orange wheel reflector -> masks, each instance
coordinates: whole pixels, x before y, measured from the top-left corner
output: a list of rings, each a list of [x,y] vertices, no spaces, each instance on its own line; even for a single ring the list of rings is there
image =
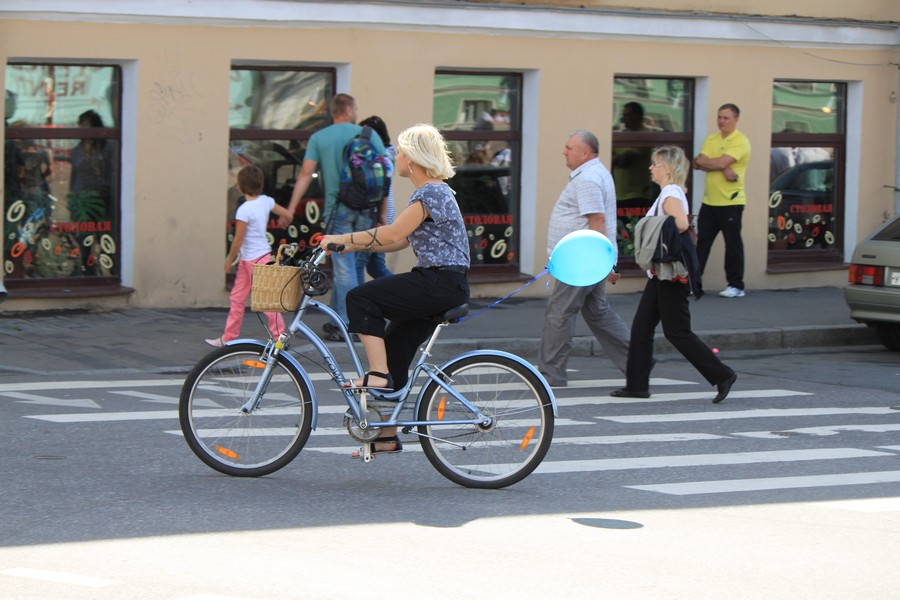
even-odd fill
[[[240,459],[240,455],[229,449],[218,445],[213,448],[221,454],[227,457],[235,460]]]
[[[531,426],[525,435],[520,446],[520,450],[524,451],[530,442],[534,434],[535,430],[535,426]]]
[[[266,363],[256,360],[245,360],[243,364],[251,368],[255,368],[260,369],[265,368]]]
[[[446,400],[445,396],[442,396],[439,403],[437,410],[437,419],[442,420],[444,415],[445,409]]]

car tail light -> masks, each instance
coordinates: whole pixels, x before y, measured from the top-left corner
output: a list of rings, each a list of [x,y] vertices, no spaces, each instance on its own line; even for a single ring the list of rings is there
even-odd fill
[[[848,279],[850,283],[866,285],[883,286],[884,282],[885,267],[868,265],[851,264],[849,271],[849,275]]]

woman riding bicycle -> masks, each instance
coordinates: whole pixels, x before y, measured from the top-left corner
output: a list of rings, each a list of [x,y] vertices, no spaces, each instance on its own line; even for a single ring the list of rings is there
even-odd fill
[[[345,246],[342,251],[394,252],[411,246],[418,260],[412,271],[370,281],[351,290],[346,299],[350,332],[358,334],[368,360],[369,370],[364,377],[353,382],[354,387],[398,389],[407,383],[410,365],[420,344],[430,336],[437,324],[435,316],[468,301],[469,242],[463,220],[453,192],[444,181],[455,174],[445,140],[437,129],[428,124],[419,124],[403,131],[398,137],[395,173],[410,179],[416,188],[405,209],[392,224],[347,234],[323,236],[320,244],[327,249],[330,244]],[[376,448],[382,451],[399,450],[398,440],[385,429],[384,448]]]

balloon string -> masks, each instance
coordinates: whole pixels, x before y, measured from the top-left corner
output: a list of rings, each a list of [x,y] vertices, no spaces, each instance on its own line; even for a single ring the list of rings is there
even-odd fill
[[[459,322],[462,322],[471,319],[498,305],[502,302],[514,295],[526,287],[530,285],[545,275],[549,272],[546,267],[543,271],[521,286],[509,294],[500,299],[495,301],[481,310],[460,319]]]

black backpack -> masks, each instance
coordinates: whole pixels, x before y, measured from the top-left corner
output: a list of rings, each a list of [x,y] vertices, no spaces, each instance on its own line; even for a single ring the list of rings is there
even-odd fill
[[[349,141],[343,151],[343,165],[340,178],[340,186],[337,201],[357,211],[379,206],[389,193],[391,181],[387,174],[391,163],[386,156],[378,153],[371,141],[372,129],[366,126],[362,129],[361,133]]]

